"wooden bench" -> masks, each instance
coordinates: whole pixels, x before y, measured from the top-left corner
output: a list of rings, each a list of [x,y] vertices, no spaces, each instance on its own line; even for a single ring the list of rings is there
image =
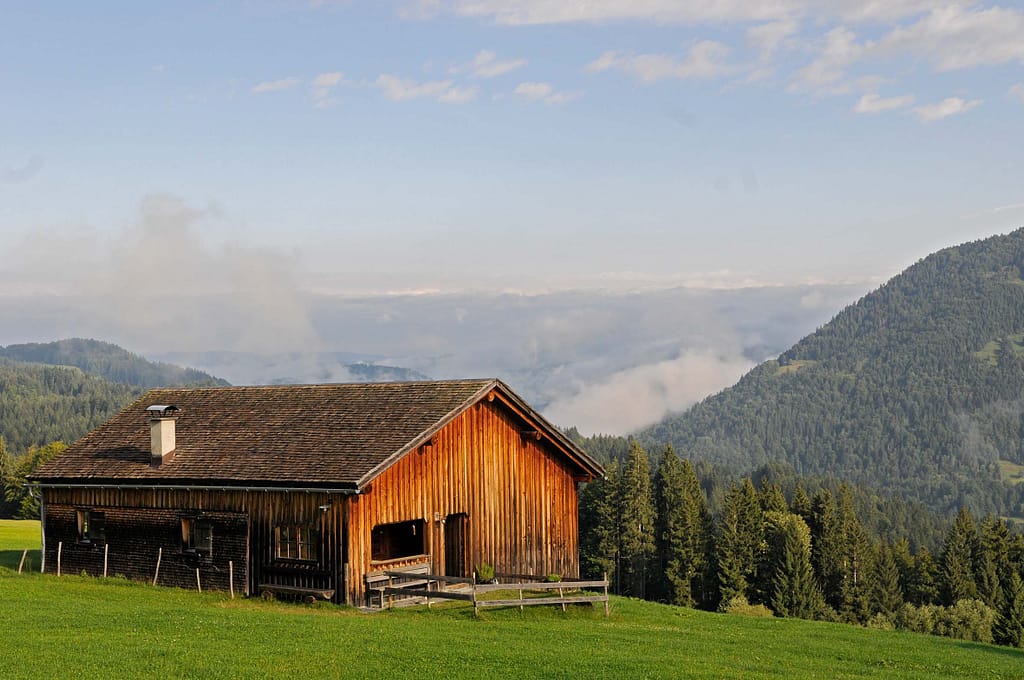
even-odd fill
[[[273,599],[275,595],[284,595],[301,597],[305,602],[311,603],[319,599],[330,601],[334,596],[335,589],[327,589],[271,584],[261,584],[257,587],[264,599]]]

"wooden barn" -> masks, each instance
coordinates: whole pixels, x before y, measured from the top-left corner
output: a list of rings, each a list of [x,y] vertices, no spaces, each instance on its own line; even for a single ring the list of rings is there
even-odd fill
[[[361,605],[367,602],[367,583],[377,572],[412,567],[449,576],[467,576],[482,562],[512,573],[578,575],[577,484],[604,474],[599,465],[498,379],[396,383],[170,389],[153,389],[33,474],[41,496],[44,570],[48,572],[107,574],[189,588],[306,594],[315,593],[341,603]]]

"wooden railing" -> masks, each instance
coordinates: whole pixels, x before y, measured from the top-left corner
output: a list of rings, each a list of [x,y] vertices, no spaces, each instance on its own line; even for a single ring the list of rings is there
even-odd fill
[[[411,574],[407,571],[384,571],[381,575],[387,578],[387,582],[380,581],[369,589],[380,593],[380,607],[393,607],[395,598],[424,598],[429,609],[432,600],[459,600],[473,603],[475,615],[481,608],[518,606],[521,610],[526,606],[543,605],[560,605],[564,612],[569,604],[594,604],[603,601],[606,617],[609,613],[608,594],[608,580],[590,580],[566,579],[558,581],[539,580],[536,576],[527,575],[499,574],[493,583],[478,583],[474,577],[459,577],[429,574]],[[519,594],[517,599],[490,599],[478,597],[483,594],[504,591],[515,591]],[[558,590],[558,597],[545,595],[526,597],[525,593],[546,593]],[[512,580],[516,583],[500,583],[499,579]],[[402,583],[396,583],[396,579],[402,579]],[[449,590],[449,584],[456,587]],[[596,589],[601,592],[591,592]]]

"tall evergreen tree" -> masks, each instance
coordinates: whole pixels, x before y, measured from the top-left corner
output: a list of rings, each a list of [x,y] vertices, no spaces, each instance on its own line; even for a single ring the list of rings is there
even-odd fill
[[[810,525],[812,540],[812,565],[827,604],[836,611],[841,611],[846,600],[845,590],[847,586],[843,564],[843,539],[834,498],[829,489],[822,489],[813,498],[811,504],[811,519]]]
[[[628,455],[622,466],[618,481],[619,570],[621,577],[622,594],[642,598],[646,597],[647,571],[653,565],[655,554],[655,511],[651,483],[650,468],[646,452],[638,443],[633,442]]]
[[[670,445],[664,453],[655,478],[655,500],[657,513],[656,540],[658,559],[662,572],[659,594],[666,601],[676,605],[693,606],[697,603],[694,591],[705,568],[707,539],[706,534],[707,512],[702,490],[690,463],[677,457]]]
[[[871,580],[871,603],[873,611],[882,614],[892,619],[904,601],[904,595],[900,580],[900,569],[893,549],[884,543],[879,545],[874,563],[874,570]]]
[[[767,589],[771,608],[777,615],[810,619],[820,616],[825,608],[824,601],[815,580],[811,563],[811,544],[810,531],[803,519],[793,513],[770,511],[765,513],[765,529],[770,577]]]
[[[938,604],[941,598],[941,566],[926,548],[922,547],[914,558],[914,566],[909,587],[906,592],[908,601],[916,605],[931,605]]]
[[[586,484],[580,492],[579,506],[580,522],[580,551],[581,569],[584,577],[599,578],[605,574],[615,585],[618,577],[616,566],[618,559],[618,464],[612,461],[605,467],[606,477]]]
[[[989,514],[980,523],[978,540],[974,560],[974,572],[980,598],[988,605],[998,611],[1002,609],[1005,589],[1009,586],[1009,578],[1012,568],[1010,557],[1010,531],[1008,526],[1001,520]]]
[[[973,568],[977,534],[973,518],[965,508],[961,508],[948,534],[942,556],[943,593],[946,605],[953,605],[961,599],[976,599],[978,595],[977,585],[975,581]]]
[[[1003,605],[998,612],[993,629],[993,638],[996,643],[1013,647],[1024,647],[1024,583],[1017,572],[1013,571],[1009,577]]]
[[[855,512],[851,491],[847,485],[841,484],[839,492],[837,511],[842,543],[841,548],[842,559],[841,563],[844,585],[842,590],[843,600],[840,612],[846,619],[862,623],[866,622],[871,613],[871,577],[873,569],[874,548]]]
[[[756,492],[749,478],[739,485],[734,484],[726,494],[719,522],[717,542],[715,547],[718,567],[720,601],[724,605],[735,597],[742,596],[750,600],[755,598],[758,589],[754,579],[758,567],[761,543],[763,539],[763,520]]]

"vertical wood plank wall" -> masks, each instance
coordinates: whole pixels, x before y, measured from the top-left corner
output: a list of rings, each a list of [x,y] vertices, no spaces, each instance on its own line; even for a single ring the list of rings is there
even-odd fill
[[[468,517],[468,570],[485,561],[500,572],[578,576],[577,487],[568,463],[545,442],[521,435],[527,425],[497,402],[481,401],[459,416],[432,438],[432,444],[410,453],[379,476],[362,495],[348,497],[349,560],[348,601],[359,605],[365,601],[364,575],[389,565],[371,562],[371,533],[374,525],[424,519],[424,550],[429,553],[432,571],[444,572],[444,519],[450,514],[465,513]]]
[[[180,515],[201,512],[213,526],[213,559],[198,564],[202,574],[209,574],[211,588],[227,589],[228,556],[232,557],[236,590],[255,595],[261,582],[338,590],[339,602],[344,590],[340,580],[343,557],[342,530],[343,496],[325,493],[186,490],[79,489],[53,488],[45,490],[47,513],[45,521],[47,571],[55,572],[57,542],[63,542],[64,565],[75,565],[75,574],[83,570],[93,575],[102,575],[102,552],[94,545],[78,545],[75,510],[82,507],[106,513],[106,535],[111,567],[109,573],[140,580],[152,579],[158,552],[162,548],[160,584],[195,589],[194,556],[183,553],[181,544]],[[283,524],[305,524],[317,527],[320,533],[319,558],[315,563],[294,564],[274,560],[274,527]],[[222,519],[221,513],[232,513],[242,518],[242,522]]]

